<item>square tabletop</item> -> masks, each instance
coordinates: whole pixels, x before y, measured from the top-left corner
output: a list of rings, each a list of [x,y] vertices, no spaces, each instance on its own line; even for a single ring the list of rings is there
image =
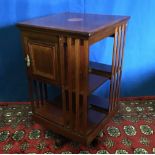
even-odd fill
[[[89,36],[94,33],[101,30],[106,29],[107,27],[115,25],[127,20],[131,17],[127,16],[109,15],[94,14],[78,13],[74,13],[66,12],[64,13],[60,13],[42,17],[36,18],[18,23],[18,26],[24,26],[34,28],[42,28],[50,30],[55,30],[59,31],[66,32],[80,33],[85,34]]]

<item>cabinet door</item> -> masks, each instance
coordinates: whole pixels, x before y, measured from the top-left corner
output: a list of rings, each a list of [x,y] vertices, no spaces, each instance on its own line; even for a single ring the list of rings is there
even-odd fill
[[[59,63],[58,59],[59,55],[58,41],[58,37],[54,36],[50,37],[47,35],[29,34],[24,36],[25,52],[26,55],[25,55],[27,63],[28,71],[29,75],[35,78],[41,79],[42,80],[49,81],[50,83],[57,84],[59,83]]]

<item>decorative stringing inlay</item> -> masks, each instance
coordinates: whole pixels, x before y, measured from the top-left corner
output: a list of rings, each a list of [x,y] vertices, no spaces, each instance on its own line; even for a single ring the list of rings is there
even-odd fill
[[[83,18],[70,18],[68,19],[67,20],[67,21],[72,22],[76,22],[83,21]]]

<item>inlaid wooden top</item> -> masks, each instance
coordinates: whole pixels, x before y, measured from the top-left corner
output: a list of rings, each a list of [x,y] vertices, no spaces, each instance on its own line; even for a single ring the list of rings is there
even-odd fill
[[[46,16],[45,17],[37,18],[22,22],[18,23],[18,26],[36,28],[42,28],[52,30],[54,30],[66,32],[81,33],[90,36],[94,33],[107,28],[107,27],[115,25],[127,20],[131,17],[127,16],[121,16],[107,15],[91,14],[73,13],[65,12],[67,13],[63,13]]]

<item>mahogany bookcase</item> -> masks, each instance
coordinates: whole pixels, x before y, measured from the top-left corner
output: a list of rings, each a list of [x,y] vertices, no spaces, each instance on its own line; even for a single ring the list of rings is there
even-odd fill
[[[96,137],[99,132],[118,110],[117,105],[120,89],[120,85],[122,70],[122,65],[124,52],[124,48],[126,32],[126,28],[129,17],[125,16],[102,15],[92,14],[68,13],[67,12],[33,19],[27,21],[18,23],[17,25],[22,31],[25,59],[27,67],[29,85],[29,89],[32,105],[33,115],[33,119],[44,126],[61,135],[84,144],[88,144]],[[111,65],[94,62],[89,61],[90,47],[93,44],[107,37],[113,37],[113,46],[112,61]],[[102,85],[104,85],[108,80],[110,84],[109,97],[107,100],[100,99],[97,95],[93,95],[93,92]],[[49,86],[56,86],[60,90],[59,95],[52,99],[50,99]]]

